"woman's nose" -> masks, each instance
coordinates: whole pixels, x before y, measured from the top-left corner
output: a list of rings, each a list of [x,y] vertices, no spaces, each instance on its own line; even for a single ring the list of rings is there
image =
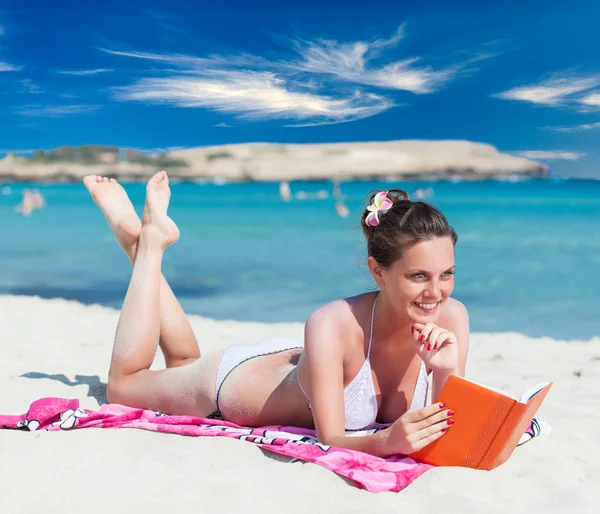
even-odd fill
[[[438,281],[431,281],[428,285],[427,292],[428,296],[432,298],[433,299],[439,299],[441,295],[441,289]]]

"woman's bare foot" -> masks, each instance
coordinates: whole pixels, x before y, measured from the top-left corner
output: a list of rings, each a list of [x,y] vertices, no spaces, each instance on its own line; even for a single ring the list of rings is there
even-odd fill
[[[142,224],[142,234],[140,237],[140,244],[145,243],[145,246],[153,246],[157,245],[163,249],[177,241],[180,235],[179,230],[175,223],[168,217],[167,212],[171,195],[169,185],[169,180],[166,171],[160,171],[153,176],[149,181],[146,188],[146,203],[144,209]]]
[[[105,216],[120,245],[130,258],[134,258],[138,240],[141,232],[142,224],[124,188],[114,179],[93,175],[87,175],[83,180],[85,186],[91,195],[94,202],[98,205]]]

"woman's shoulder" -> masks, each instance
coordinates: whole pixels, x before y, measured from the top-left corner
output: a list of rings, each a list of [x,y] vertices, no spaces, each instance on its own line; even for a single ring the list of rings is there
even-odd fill
[[[354,297],[339,299],[330,302],[318,308],[311,313],[307,320],[307,325],[317,325],[325,329],[332,330],[346,337],[359,334],[362,329],[359,320],[364,301],[364,295],[360,295]]]
[[[308,319],[313,318],[323,319],[334,318],[342,323],[345,323],[352,320],[358,324],[357,318],[359,318],[367,303],[371,306],[372,302],[368,297],[374,293],[365,293],[356,296],[334,300],[321,306],[312,312]]]
[[[462,302],[451,297],[446,300],[445,308],[441,314],[440,325],[448,330],[454,330],[458,327],[466,325],[468,326],[469,320],[468,310]]]
[[[456,299],[449,296],[446,301],[446,307],[444,310],[444,314],[447,314],[451,316],[462,316],[468,314],[466,306],[463,303]]]
[[[307,319],[307,323],[326,323],[328,324],[333,323],[336,325],[342,325],[349,321],[352,316],[352,310],[346,299],[338,299],[323,305],[314,310]]]

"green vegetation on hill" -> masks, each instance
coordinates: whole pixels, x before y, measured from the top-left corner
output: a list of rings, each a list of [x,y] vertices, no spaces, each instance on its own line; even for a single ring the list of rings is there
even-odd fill
[[[54,163],[70,163],[86,165],[97,164],[135,163],[162,169],[165,168],[181,168],[189,166],[185,160],[169,158],[168,154],[162,153],[150,155],[131,149],[122,149],[113,146],[95,145],[84,145],[79,147],[63,146],[59,147],[50,151],[38,150],[33,151],[32,157],[27,158],[26,162],[39,164]]]

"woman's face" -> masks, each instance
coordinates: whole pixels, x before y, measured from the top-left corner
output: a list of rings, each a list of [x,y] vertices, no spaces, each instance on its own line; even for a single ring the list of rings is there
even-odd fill
[[[454,246],[451,237],[444,237],[420,242],[405,250],[403,257],[395,262],[388,268],[380,268],[378,272],[378,284],[386,293],[399,316],[423,323],[431,322],[435,323],[443,304],[454,290]]]

